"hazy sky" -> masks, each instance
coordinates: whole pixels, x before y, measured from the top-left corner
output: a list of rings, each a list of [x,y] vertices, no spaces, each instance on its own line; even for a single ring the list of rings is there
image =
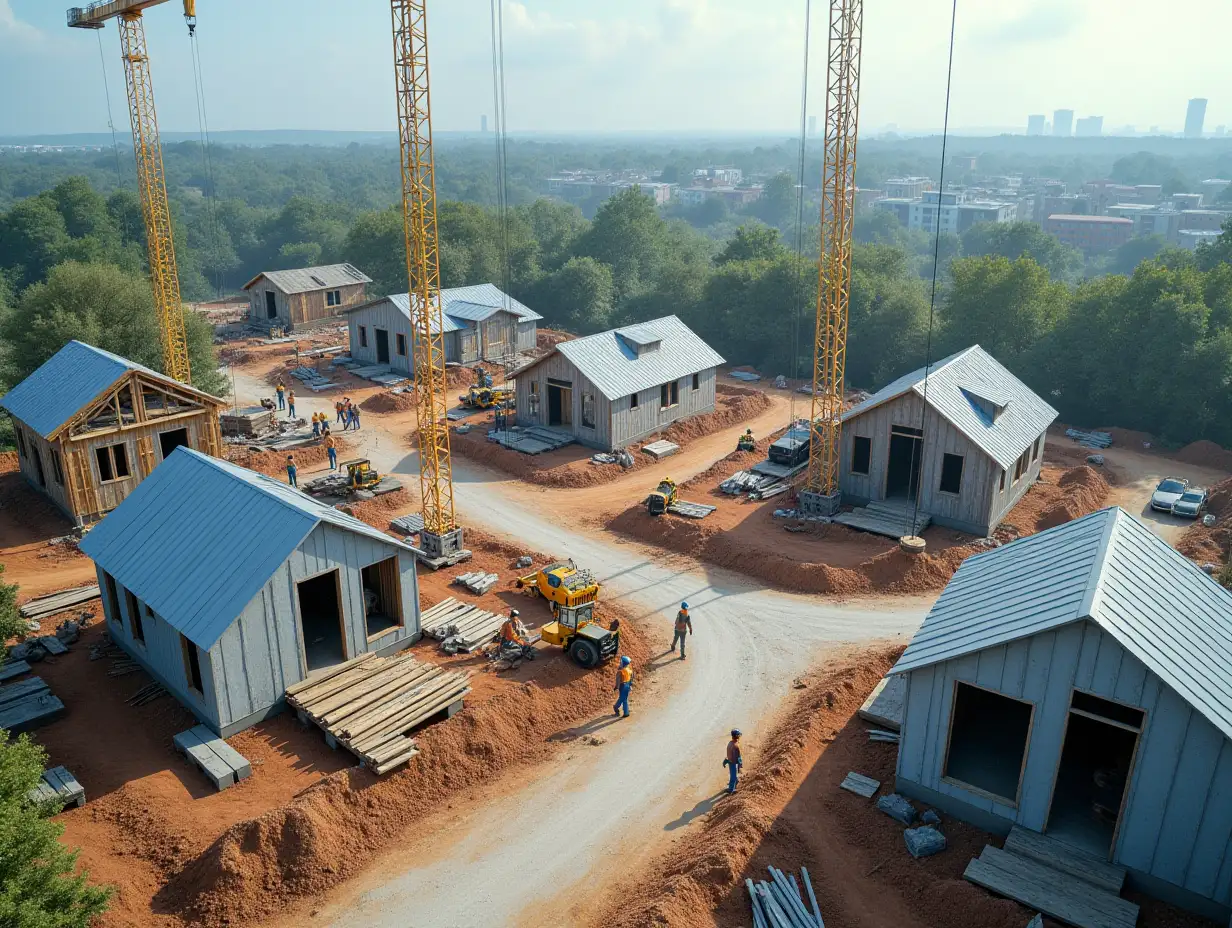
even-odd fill
[[[805,0],[505,0],[508,125],[511,131],[698,130],[790,132],[798,123]],[[1104,115],[1105,132],[1126,124],[1179,131],[1189,96],[1210,97],[1205,127],[1232,122],[1232,56],[1214,52],[1213,37],[1232,35],[1232,3],[1223,0],[1102,0],[959,0],[951,126],[958,127],[1025,126],[1026,114],[1070,107],[1080,115]],[[383,0],[197,0],[211,129],[394,129],[389,10]],[[96,33],[66,28],[63,7],[52,0],[0,0],[0,135],[106,130],[107,121]],[[866,0],[861,126],[874,131],[892,123],[905,130],[941,126],[950,0]],[[447,130],[477,129],[480,114],[492,112],[489,0],[430,0],[429,19],[434,127]],[[193,131],[197,123],[188,41],[179,3],[172,0],[146,14],[160,120],[164,130]],[[113,23],[101,35],[115,119],[127,128],[117,30]],[[826,3],[813,3],[814,40],[810,112],[821,113]]]

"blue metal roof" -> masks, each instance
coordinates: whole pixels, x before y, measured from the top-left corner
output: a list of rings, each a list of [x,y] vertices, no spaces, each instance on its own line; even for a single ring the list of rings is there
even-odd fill
[[[129,371],[138,370],[170,384],[177,383],[162,374],[114,354],[73,339],[0,399],[0,407],[47,439],[76,414],[97,398]]]
[[[963,561],[892,672],[900,673],[943,662],[1083,620],[1094,621],[1227,736],[1232,739],[1232,594],[1124,510],[1111,507]]]
[[[274,573],[317,525],[324,521],[407,551],[409,547],[372,527],[271,478],[181,446],[159,465],[125,500],[82,539],[80,549],[175,628],[204,650],[212,647]]]

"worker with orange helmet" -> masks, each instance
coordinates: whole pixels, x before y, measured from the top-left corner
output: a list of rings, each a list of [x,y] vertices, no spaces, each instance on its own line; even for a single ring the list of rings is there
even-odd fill
[[[627,718],[630,714],[628,702],[633,680],[633,672],[631,668],[631,658],[625,654],[621,659],[614,690],[618,691],[618,698],[614,706],[614,715],[620,717],[623,709],[623,717]]]

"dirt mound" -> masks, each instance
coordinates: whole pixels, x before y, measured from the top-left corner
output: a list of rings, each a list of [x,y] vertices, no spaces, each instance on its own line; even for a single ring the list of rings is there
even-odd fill
[[[1156,439],[1150,434],[1145,432],[1126,429],[1118,427],[1099,427],[1094,431],[1103,431],[1112,435],[1114,445],[1134,451],[1145,451],[1156,450]],[[1149,444],[1150,448],[1144,447]]]
[[[7,451],[5,452],[0,452],[0,474],[15,472],[20,470],[20,462],[16,451]]]
[[[1232,501],[1232,478],[1227,478],[1211,488],[1208,504],[1209,511],[1217,516],[1222,516],[1226,514]]]
[[[446,722],[427,727],[416,736],[421,752],[406,767],[380,778],[358,767],[335,773],[280,808],[233,826],[168,882],[155,899],[157,908],[206,927],[255,921],[283,910],[294,900],[323,892],[356,873],[373,853],[391,844],[411,823],[440,808],[451,796],[512,768],[544,760],[556,747],[548,741],[610,701],[610,675],[604,671],[586,672],[577,668],[569,681],[548,690],[533,683],[508,688],[478,706],[470,706]],[[635,666],[643,666],[650,655],[649,645],[628,619],[623,620],[622,649],[634,658]]]
[[[231,462],[266,475],[286,479],[286,459],[288,454],[293,455],[298,469],[300,478],[305,479],[304,471],[329,462],[327,450],[321,442],[295,448],[288,452],[282,451],[256,450],[248,446],[238,445],[226,445],[224,451],[224,458]],[[338,457],[340,461],[349,457],[354,448],[339,433],[334,432]]]
[[[391,391],[385,391],[374,394],[361,402],[358,407],[365,411],[378,414],[411,411],[415,409],[415,403],[413,394],[409,392],[395,393]]]
[[[1228,471],[1232,471],[1232,451],[1224,448],[1209,440],[1199,440],[1185,446],[1173,455],[1175,459],[1184,463],[1207,468]]]
[[[1217,520],[1215,526],[1207,527],[1199,520],[1184,533],[1176,546],[1180,552],[1199,564],[1212,563],[1223,564],[1232,554],[1232,482],[1232,478],[1228,478],[1211,488],[1208,510]]]
[[[1091,467],[1083,465],[1065,472],[1055,486],[1062,492],[1040,512],[1035,524],[1035,531],[1042,531],[1091,513],[1102,507],[1110,490],[1107,481]]]
[[[760,391],[716,384],[716,408],[713,412],[675,422],[663,432],[662,437],[683,446],[690,441],[748,421],[770,408],[773,402],[768,395]]]
[[[536,349],[543,352],[549,351],[561,343],[567,341],[571,340],[577,336],[563,331],[541,328],[537,330],[536,343]]]
[[[409,509],[414,502],[414,498],[406,488],[372,498],[374,499],[348,503],[345,508],[353,516],[370,525],[383,531],[389,528],[390,520],[398,513]]]
[[[504,382],[505,378],[504,369],[498,364],[487,362],[480,362],[472,366],[459,366],[447,367],[446,372],[447,386],[451,389],[465,389],[477,383],[476,369],[481,369],[487,372],[497,384]]]

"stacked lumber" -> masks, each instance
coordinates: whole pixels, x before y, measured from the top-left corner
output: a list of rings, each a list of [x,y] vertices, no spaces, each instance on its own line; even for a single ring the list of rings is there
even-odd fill
[[[21,617],[27,619],[39,619],[65,611],[99,598],[100,590],[97,584],[70,589],[36,598],[21,606],[19,612]]]
[[[748,493],[749,497],[755,499],[766,499],[790,490],[790,485],[785,479],[752,471],[740,470],[727,479],[720,483],[720,489],[725,493],[732,495],[738,495],[742,493]]]
[[[498,575],[494,573],[489,573],[482,571],[473,571],[455,577],[453,582],[464,586],[473,593],[484,594],[493,588],[498,581]]]
[[[38,784],[27,792],[27,799],[36,804],[55,802],[64,807],[73,806],[78,807],[85,806],[85,790],[72,774],[62,765],[44,771]]]
[[[0,687],[0,728],[6,729],[15,734],[38,727],[59,717],[66,709],[60,699],[51,694],[48,685],[37,675]]]
[[[1065,435],[1082,446],[1098,450],[1106,449],[1113,444],[1113,437],[1110,433],[1101,431],[1090,431],[1071,428],[1066,430]]]
[[[458,703],[470,692],[467,673],[452,671],[418,661],[407,652],[386,658],[368,653],[286,689],[286,700],[304,717],[324,730],[329,744],[342,743],[379,776],[410,760],[418,751],[415,741],[406,732]]]
[[[825,928],[807,868],[801,868],[801,880],[807,892],[807,900],[794,875],[769,867],[770,881],[763,880],[756,883],[746,877],[745,884],[750,896],[754,928]]]
[[[489,642],[499,631],[505,620],[502,616],[458,601],[451,597],[421,614],[421,626],[425,633],[441,641],[441,648],[452,655],[460,651],[473,652]]]

